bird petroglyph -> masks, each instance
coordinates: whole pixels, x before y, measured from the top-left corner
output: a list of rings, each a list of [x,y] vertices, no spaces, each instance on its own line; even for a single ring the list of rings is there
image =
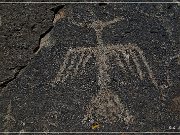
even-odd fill
[[[108,63],[109,57],[114,56],[117,65],[121,70],[126,71],[125,63],[127,65],[130,71],[132,71],[132,64],[130,64],[130,60],[132,60],[135,67],[136,72],[138,75],[139,79],[143,80],[144,74],[145,74],[142,69],[142,66],[139,61],[141,60],[152,83],[158,89],[158,85],[154,77],[153,72],[150,67],[144,55],[142,50],[135,44],[130,43],[125,45],[119,44],[114,45],[110,44],[106,45],[103,43],[102,34],[103,29],[107,26],[115,23],[119,21],[123,20],[123,18],[116,18],[112,21],[104,22],[98,20],[90,24],[88,24],[88,28],[92,28],[95,30],[97,39],[97,47],[77,47],[73,49],[68,50],[64,57],[64,61],[57,75],[53,81],[55,83],[62,82],[62,83],[66,81],[68,77],[76,76],[78,72],[80,67],[85,68],[87,63],[93,55],[96,59],[96,63],[98,67],[98,85],[100,86],[100,90],[96,96],[92,98],[91,103],[88,105],[87,114],[84,119],[83,122],[88,118],[92,118],[94,113],[99,121],[103,120],[101,117],[105,118],[107,122],[111,123],[119,120],[123,120],[127,124],[133,117],[121,102],[121,101],[117,94],[113,93],[108,85],[111,80],[108,71],[110,69],[110,65]],[[103,100],[107,101],[107,104],[104,104]],[[81,23],[82,27],[84,27]]]

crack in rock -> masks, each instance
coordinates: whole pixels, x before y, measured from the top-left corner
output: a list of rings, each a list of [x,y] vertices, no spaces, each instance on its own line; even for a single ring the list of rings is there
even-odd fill
[[[49,32],[53,29],[54,26],[50,26],[49,29],[42,34],[40,35],[39,42],[38,46],[33,50],[33,53],[36,54],[40,51],[43,46],[47,46],[47,43],[50,36]],[[6,87],[9,83],[16,79],[20,73],[22,69],[23,69],[28,65],[23,65],[25,66],[18,66],[14,68],[10,69],[12,70],[16,71],[15,72],[13,76],[14,77],[10,77],[5,80],[0,82],[0,88],[2,88],[2,89]],[[64,8],[65,5],[62,5],[58,6],[54,8],[53,8],[50,10],[54,12],[54,16],[53,23],[57,22],[61,17],[65,17],[64,16],[63,12],[58,12],[63,8]]]
[[[17,78],[20,73],[22,69],[24,69],[27,65],[23,66],[19,66],[12,69],[16,70],[16,72],[13,76],[12,78],[7,79],[4,81],[0,82],[0,88],[4,88],[5,87],[11,82]]]

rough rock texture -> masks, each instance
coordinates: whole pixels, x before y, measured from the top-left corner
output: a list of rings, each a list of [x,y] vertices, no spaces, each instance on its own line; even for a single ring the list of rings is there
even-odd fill
[[[178,131],[180,118],[179,113],[179,90],[180,72],[179,68],[180,58],[179,54],[180,50],[179,39],[180,34],[179,29],[179,6],[176,4],[67,4],[63,6],[54,7],[55,17],[51,22],[54,26],[48,34],[44,35],[40,43],[39,47],[36,51],[33,58],[14,80],[3,89],[0,96],[2,110],[0,118],[2,122],[0,126],[0,131],[68,131],[136,131],[170,131],[169,126],[177,127],[171,131]],[[33,54],[34,46],[31,42],[22,37],[25,41],[25,45]],[[101,125],[98,129],[92,130],[88,120],[97,122]],[[16,56],[22,55],[16,55],[11,57],[16,60]],[[23,62],[29,61],[22,57]],[[9,39],[8,45],[12,44]],[[20,47],[23,47],[21,43]]]
[[[50,5],[36,4],[0,4],[0,8],[1,24],[0,31],[1,35],[0,40],[0,66],[1,64],[0,71],[0,87],[5,87],[9,80],[13,79],[16,75],[15,74],[21,70],[21,69],[27,65],[39,45],[40,34],[41,35],[42,35],[52,26],[53,26],[52,22],[54,14],[54,12],[50,10],[56,5],[48,4]]]
[[[54,10],[57,6],[57,4],[36,4],[0,4],[0,17],[1,21],[0,32],[0,93],[2,93],[2,89],[6,87],[12,81],[17,77],[22,69],[26,67],[31,60],[38,49],[39,47],[39,43],[41,39],[45,35],[49,28],[53,26]],[[7,101],[1,98],[0,104],[1,106],[1,111],[6,110],[4,103],[8,103]],[[1,126],[1,130],[2,129],[2,125]],[[2,114],[1,117],[2,119]]]

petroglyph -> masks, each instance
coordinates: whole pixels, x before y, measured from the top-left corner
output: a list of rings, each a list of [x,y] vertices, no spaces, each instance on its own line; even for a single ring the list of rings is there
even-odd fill
[[[84,68],[91,57],[94,56],[96,57],[96,63],[99,67],[98,66],[99,74],[99,80],[100,82],[102,78],[104,73],[102,72],[106,71],[104,77],[105,77],[107,81],[109,81],[108,77],[107,72],[110,67],[107,63],[109,56],[115,56],[116,64],[125,71],[125,64],[129,65],[130,66],[129,60],[132,59],[136,68],[136,71],[139,76],[140,79],[143,80],[143,72],[141,68],[142,68],[139,62],[137,62],[141,60],[146,68],[146,69],[148,73],[149,77],[156,88],[158,88],[158,86],[153,74],[153,73],[148,64],[146,59],[143,54],[143,52],[139,47],[134,44],[130,44],[124,45],[119,44],[117,45],[111,45],[104,47],[103,51],[104,56],[100,55],[102,54],[101,49],[98,48],[100,47],[92,47],[86,48],[78,47],[74,49],[71,49],[66,53],[64,61],[60,70],[54,81],[57,82],[64,82],[67,78],[68,76],[72,75],[72,76],[76,75],[81,65]],[[120,55],[124,55],[124,59],[121,58]],[[75,63],[75,61],[77,58],[79,62]],[[125,63],[121,62],[124,60],[126,63]],[[70,64],[67,68],[68,63],[70,63]],[[104,83],[100,83],[98,84],[102,84]]]
[[[82,121],[82,123],[84,123],[89,119],[94,119],[97,121],[109,123],[117,122],[118,121],[125,122],[125,124],[128,124],[133,123],[134,118],[125,107],[121,102],[120,98],[110,90],[102,90],[97,94],[98,95],[93,97],[90,103],[87,107],[87,113]]]
[[[15,120],[13,116],[12,115],[12,109],[11,100],[7,108],[7,114],[5,115],[3,128],[4,132],[9,132],[13,126],[15,122]]]
[[[170,59],[166,61],[166,68],[167,66],[166,75],[166,80],[168,87],[173,86],[173,80],[170,76],[170,68],[171,70],[170,66],[172,61],[174,60],[178,61],[174,64],[180,65],[180,53],[176,54],[176,55],[169,58]]]
[[[103,43],[102,34],[103,28],[109,25],[117,22],[123,20],[123,18],[115,18],[114,20],[107,22],[103,22],[99,20],[92,23],[93,24],[88,24],[88,28],[92,28],[95,30],[97,39],[97,47],[79,47],[72,49],[70,48],[67,52],[64,58],[64,61],[57,75],[53,81],[55,83],[61,82],[65,82],[68,78],[68,77],[72,77],[76,76],[80,68],[85,68],[87,63],[91,57],[96,57],[96,63],[98,67],[98,84],[100,87],[98,94],[92,100],[88,107],[87,112],[88,112],[84,119],[93,117],[94,112],[100,121],[105,117],[106,121],[111,123],[120,120],[126,122],[124,123],[129,123],[134,116],[130,115],[128,110],[126,109],[117,95],[111,92],[110,87],[108,84],[111,80],[108,72],[111,67],[108,62],[109,62],[109,57],[115,56],[115,60],[117,65],[121,70],[125,71],[129,70],[131,73],[134,67],[130,64],[130,60],[132,60],[136,68],[136,72],[138,75],[139,79],[143,80],[145,75],[148,74],[149,78],[155,87],[158,89],[158,85],[145,57],[142,50],[135,44],[131,44],[131,43],[124,45],[121,44],[111,45],[110,44],[106,45]],[[145,67],[146,71],[143,70],[143,66]],[[80,26],[84,27],[81,23]],[[140,64],[140,60],[141,62],[143,65]]]
[[[103,43],[102,37],[102,33],[103,28],[110,24],[114,23],[120,20],[121,19],[113,19],[115,20],[105,23],[104,23],[100,21],[95,22],[88,26],[95,29],[98,43],[97,47],[87,47],[89,48],[83,47],[78,47],[74,49],[69,49],[66,54],[62,65],[59,72],[56,77],[54,81],[55,82],[63,82],[71,75],[77,75],[78,70],[82,64],[83,69],[84,68],[86,64],[93,55],[96,57],[96,63],[99,67],[98,66],[99,74],[99,78],[98,80],[100,85],[106,85],[107,83],[101,81],[103,80],[107,80],[105,81],[109,82],[109,76],[107,72],[110,67],[105,63],[108,61],[108,57],[114,55],[116,56],[116,60],[118,65],[125,70],[125,67],[122,61],[125,61],[128,66],[128,67],[132,72],[132,67],[130,64],[130,58],[132,59],[136,67],[137,72],[141,80],[143,79],[143,73],[139,62],[138,57],[140,57],[141,61],[143,61],[144,66],[145,66],[151,80],[155,87],[158,88],[158,86],[153,74],[153,73],[148,64],[146,59],[143,54],[143,52],[137,45],[133,44],[121,45],[122,44],[112,45],[106,45],[106,47]],[[123,54],[123,59],[119,56]],[[107,79],[102,79],[102,77],[104,77]],[[75,61],[78,60],[76,64]],[[69,67],[68,63],[70,63]],[[137,56],[138,53],[139,56]]]
[[[178,96],[172,99],[171,107],[171,110],[175,111],[180,112],[180,96]]]

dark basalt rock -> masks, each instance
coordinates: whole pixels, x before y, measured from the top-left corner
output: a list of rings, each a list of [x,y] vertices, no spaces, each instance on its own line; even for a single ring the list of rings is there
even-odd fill
[[[132,131],[151,132],[155,131],[159,132],[170,131],[169,126],[176,126],[174,131],[178,130],[179,114],[169,109],[173,100],[178,106],[178,99],[174,100],[172,99],[179,96],[179,48],[179,31],[178,18],[179,8],[177,4],[110,4],[68,4],[58,11],[56,13],[54,24],[49,33],[45,43],[41,44],[33,58],[14,80],[4,88],[1,97],[2,108],[3,112],[1,118],[3,122],[1,125],[1,131],[55,131],[59,132],[100,131],[104,132],[119,131]],[[93,130],[89,124],[88,119],[92,119],[101,125],[98,129]]]

